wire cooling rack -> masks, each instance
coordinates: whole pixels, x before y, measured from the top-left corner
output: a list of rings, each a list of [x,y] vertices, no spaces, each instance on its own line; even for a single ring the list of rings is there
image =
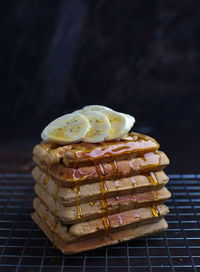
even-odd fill
[[[33,187],[33,180],[29,174],[0,174],[0,248],[1,252],[0,259],[0,271],[33,272],[37,271],[60,272],[64,271],[75,272],[136,272],[157,271],[162,272],[173,271],[193,271],[197,272],[200,271],[200,175],[170,175],[170,180],[168,187],[172,194],[172,198],[166,202],[170,209],[170,213],[166,216],[169,226],[168,230],[158,235],[128,242],[95,250],[70,256],[65,256],[53,247],[51,243],[35,224],[30,217],[32,210],[32,200],[34,196]]]

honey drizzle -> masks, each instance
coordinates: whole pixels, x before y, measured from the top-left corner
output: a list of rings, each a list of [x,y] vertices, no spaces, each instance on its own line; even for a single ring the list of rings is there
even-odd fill
[[[151,171],[147,176],[148,179],[155,188],[154,201],[152,207],[152,212],[155,217],[158,217],[160,214],[157,204],[158,198],[158,184],[159,184],[158,180],[153,172]]]
[[[58,224],[58,222],[56,220],[51,227],[51,231],[54,232]]]
[[[114,160],[111,162],[113,169],[113,176],[116,177],[117,177],[118,173],[118,167],[117,162],[118,161]]]
[[[90,206],[93,206],[95,203],[94,199],[91,198],[89,202]]]
[[[109,229],[110,225],[110,222],[108,216],[108,210],[107,199],[106,201],[105,197],[108,191],[108,189],[104,180],[101,179],[100,182],[101,196],[102,212],[102,220],[104,224],[105,229],[105,233],[108,234]]]
[[[44,179],[43,184],[44,185],[46,185],[48,183],[50,176],[48,176]]]
[[[71,150],[74,154],[75,158],[83,158],[83,157],[87,158],[91,158],[95,160],[97,160],[101,159],[105,157],[111,157],[113,158],[117,156],[125,154],[129,154],[133,152],[141,152],[144,148],[146,148],[146,152],[150,152],[156,150],[154,149],[158,149],[159,146],[155,140],[151,139],[152,140],[147,140],[136,138],[138,139],[132,140],[127,140],[119,146],[118,147],[114,147],[113,148],[112,143],[105,148],[104,146],[100,146],[96,148],[90,149],[75,150]],[[119,141],[119,145],[120,143],[120,139]],[[145,147],[145,143],[147,146]]]
[[[88,158],[91,162],[92,161],[95,167],[99,177],[100,181],[101,198],[102,210],[102,220],[104,224],[106,234],[108,234],[108,231],[110,227],[110,222],[108,216],[108,208],[107,201],[105,197],[108,191],[108,189],[105,182],[105,178],[106,174],[103,164],[99,161],[100,157],[96,158],[93,157],[86,154],[83,155]],[[78,219],[79,218],[81,218],[80,201],[80,197],[79,193],[80,189],[77,185],[74,188],[77,194]],[[114,160],[111,162],[113,169],[113,173],[114,177],[118,177],[118,168],[116,160]],[[81,179],[76,177],[76,171],[74,170],[72,175],[73,177],[73,181],[75,182],[79,181],[84,180],[88,177],[88,173],[85,177],[85,175],[81,175]],[[74,152],[75,159],[75,163],[74,168],[75,170],[75,166],[78,164],[81,152],[77,151],[79,152]],[[94,201],[90,199],[89,203],[92,207],[94,205]],[[81,174],[79,169],[78,173]]]
[[[74,191],[76,192],[77,200],[77,217],[78,219],[82,218],[82,211],[80,205],[80,188],[79,184],[76,184],[74,187]]]
[[[48,220],[48,214],[47,214],[45,215],[44,216],[44,220]]]
[[[131,177],[132,188],[133,187],[134,189],[137,183],[134,177]]]

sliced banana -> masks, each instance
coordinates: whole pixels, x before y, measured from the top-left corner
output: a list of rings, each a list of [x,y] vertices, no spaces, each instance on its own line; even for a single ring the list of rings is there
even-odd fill
[[[90,105],[92,106],[87,106],[83,108],[83,111],[95,111],[100,112],[107,116],[107,117],[109,120],[111,125],[111,129],[109,134],[106,138],[105,140],[110,140],[122,137],[123,136],[128,133],[133,126],[135,121],[135,118],[127,114],[117,112],[107,107],[102,106],[98,105]]]
[[[84,138],[83,139],[84,142],[88,142],[95,143],[103,141],[106,137],[107,138],[110,132],[111,126],[109,120],[104,114],[100,112],[83,110],[84,111],[81,111],[84,116],[89,120],[90,124],[90,128],[88,132]]]
[[[60,117],[56,119],[52,122],[42,131],[41,138],[46,141],[49,141],[62,144],[74,143],[77,142],[82,141],[88,132],[90,128],[90,123],[88,119],[83,115],[79,113],[70,113],[72,114],[67,114]]]

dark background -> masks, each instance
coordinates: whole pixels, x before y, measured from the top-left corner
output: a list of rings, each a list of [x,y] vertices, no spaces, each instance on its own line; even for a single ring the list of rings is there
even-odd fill
[[[108,106],[116,110],[134,115],[136,119],[135,131],[148,134],[156,138],[161,145],[161,150],[165,151],[171,160],[171,164],[167,169],[167,173],[199,173],[200,128],[200,0],[170,0],[166,1],[156,0],[49,0],[19,0],[8,1],[1,1],[0,32],[1,30],[0,59],[1,98],[0,102],[1,142],[0,171],[29,171],[32,166],[31,159],[31,152],[34,145],[40,141],[40,134],[45,125],[57,117],[61,115],[90,104],[100,104]]]

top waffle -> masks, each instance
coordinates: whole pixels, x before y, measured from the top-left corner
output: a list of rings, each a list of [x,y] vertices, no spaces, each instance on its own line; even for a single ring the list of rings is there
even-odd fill
[[[33,151],[33,155],[38,158],[38,160],[45,162],[47,164],[56,164],[60,162],[64,163],[68,167],[72,167],[76,165],[93,165],[93,160],[97,159],[103,162],[109,162],[113,160],[113,159],[117,160],[128,159],[143,155],[148,152],[153,152],[159,148],[159,144],[152,138],[148,136],[141,134],[132,132],[125,137],[121,139],[100,142],[95,144],[89,143],[80,143],[61,146],[57,144],[53,143],[42,142],[41,144],[35,146]]]
[[[58,147],[58,145],[46,143],[36,145],[33,151],[33,158],[40,168],[56,179],[62,182],[66,186],[73,186],[75,182],[82,183],[90,183],[100,180],[110,180],[125,177],[130,177],[130,176],[152,171],[162,170],[169,162],[167,156],[162,152],[157,150],[159,146],[157,142],[150,137],[136,133],[131,133],[124,139],[106,141],[96,144],[84,143],[69,145]]]

